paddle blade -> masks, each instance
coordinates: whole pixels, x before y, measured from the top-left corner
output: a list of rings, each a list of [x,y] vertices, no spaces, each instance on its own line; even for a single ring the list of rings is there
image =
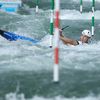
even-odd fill
[[[5,32],[7,31],[0,30],[0,35],[10,41],[16,41],[20,39],[20,40],[24,40],[29,41],[33,43],[35,43],[39,42],[39,40],[30,38],[31,37],[27,37],[15,34],[10,32]]]
[[[1,30],[0,31],[0,35],[7,39],[7,40],[12,41],[16,41],[18,39],[18,35],[17,35],[13,33],[8,32]]]

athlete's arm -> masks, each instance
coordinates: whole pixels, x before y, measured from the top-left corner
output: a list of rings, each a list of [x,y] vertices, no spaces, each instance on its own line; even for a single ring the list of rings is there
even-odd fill
[[[60,34],[60,38],[64,44],[69,45],[67,44],[74,45],[78,45],[79,44],[77,40],[75,40],[65,37],[61,35]]]

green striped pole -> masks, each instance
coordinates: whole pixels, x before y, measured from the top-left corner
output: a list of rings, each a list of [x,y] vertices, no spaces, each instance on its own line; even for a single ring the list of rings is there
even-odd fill
[[[53,44],[53,34],[54,22],[54,0],[51,0],[51,11],[50,24],[50,43],[49,47],[52,48]]]
[[[95,5],[95,0],[92,0],[92,11],[94,11]]]
[[[80,13],[82,13],[83,7],[83,0],[80,0]]]
[[[39,5],[39,0],[36,0],[36,12],[37,14],[39,10],[38,3]]]
[[[94,16],[95,8],[95,0],[92,0],[92,37],[94,34],[94,28],[95,20]]]

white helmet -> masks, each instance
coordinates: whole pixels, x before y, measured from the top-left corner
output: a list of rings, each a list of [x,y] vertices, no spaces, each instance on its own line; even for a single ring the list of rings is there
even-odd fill
[[[82,33],[82,35],[87,35],[85,36],[91,37],[92,36],[90,30],[83,30]]]

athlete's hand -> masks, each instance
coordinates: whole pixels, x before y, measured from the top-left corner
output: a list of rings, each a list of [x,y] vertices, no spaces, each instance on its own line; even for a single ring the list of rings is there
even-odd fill
[[[59,30],[60,34],[62,34],[62,30],[60,28]]]
[[[62,31],[64,30],[60,29],[59,30],[60,36],[63,37],[64,37]]]

